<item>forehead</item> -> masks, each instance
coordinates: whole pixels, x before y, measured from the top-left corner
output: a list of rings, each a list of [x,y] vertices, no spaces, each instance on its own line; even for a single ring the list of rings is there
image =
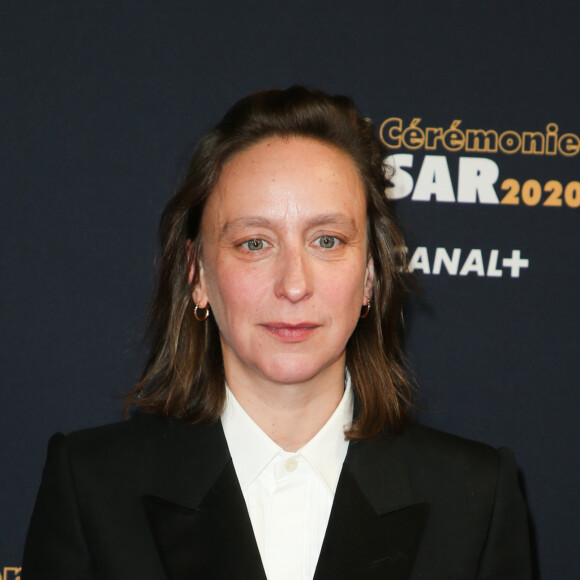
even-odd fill
[[[219,227],[229,220],[240,215],[259,215],[275,219],[291,220],[323,213],[343,213],[355,220],[365,219],[366,203],[363,184],[354,161],[348,154],[332,146],[314,139],[299,137],[284,138],[272,137],[261,141],[231,158],[225,165],[204,213],[204,221]]]

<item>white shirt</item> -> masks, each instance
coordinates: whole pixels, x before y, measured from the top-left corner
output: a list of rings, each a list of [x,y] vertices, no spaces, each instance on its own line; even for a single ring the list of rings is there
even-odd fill
[[[268,580],[312,580],[320,553],[339,477],[348,447],[343,431],[352,423],[353,401],[350,378],[347,372],[345,392],[335,411],[318,433],[305,445],[295,453],[285,451],[266,435],[244,410],[226,386],[227,400],[221,419],[234,467],[243,493],[266,575]]]

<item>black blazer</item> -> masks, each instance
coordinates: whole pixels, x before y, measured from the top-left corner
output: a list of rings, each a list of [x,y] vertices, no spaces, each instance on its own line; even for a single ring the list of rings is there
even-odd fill
[[[186,425],[176,420],[144,416],[122,423],[51,438],[48,457],[24,552],[22,580],[138,579],[143,580],[247,579],[266,580],[248,514],[220,423],[204,426]],[[531,578],[526,512],[517,481],[513,454],[415,425],[385,443],[378,440],[351,443],[341,474],[314,580],[418,579],[427,580],[521,580]]]

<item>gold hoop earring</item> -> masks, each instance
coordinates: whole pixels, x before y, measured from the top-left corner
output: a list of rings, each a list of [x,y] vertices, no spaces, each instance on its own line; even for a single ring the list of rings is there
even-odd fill
[[[360,318],[363,319],[367,317],[369,313],[371,306],[371,302],[369,298],[367,296],[366,301],[367,299],[367,304],[361,308],[361,311]]]
[[[200,309],[198,304],[196,303],[194,310],[194,316],[198,322],[202,322],[206,320],[209,316],[210,312],[209,303],[204,309]],[[200,317],[198,314],[199,309],[200,310],[205,310],[204,315]]]

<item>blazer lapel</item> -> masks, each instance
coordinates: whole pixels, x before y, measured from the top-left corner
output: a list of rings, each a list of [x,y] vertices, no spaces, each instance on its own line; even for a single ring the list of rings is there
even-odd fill
[[[383,445],[375,441],[351,443],[339,481],[314,580],[332,580],[347,579],[368,580],[377,579],[402,580],[409,579],[429,513],[429,505],[422,503],[414,503],[404,467],[404,458],[400,455],[396,439]]]
[[[158,490],[143,497],[143,503],[160,557],[169,580],[177,580],[238,578],[244,580],[266,580],[259,552],[245,503],[229,453],[220,422],[207,426],[173,425],[173,430],[166,438],[165,451],[169,456],[164,469],[160,470]]]
[[[169,580],[235,578],[241,580],[266,580],[250,520],[220,422],[208,426],[186,425],[170,419],[158,440],[156,481],[148,494],[143,497],[143,503],[159,555]],[[399,444],[400,438],[396,437],[385,445],[376,440],[351,443],[341,474],[315,575],[315,580],[338,580],[343,579],[372,580],[377,579],[401,580],[409,578],[429,513],[429,505],[414,502],[405,468],[406,455]]]

